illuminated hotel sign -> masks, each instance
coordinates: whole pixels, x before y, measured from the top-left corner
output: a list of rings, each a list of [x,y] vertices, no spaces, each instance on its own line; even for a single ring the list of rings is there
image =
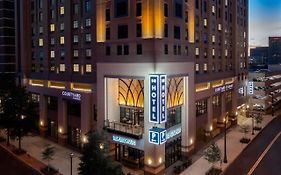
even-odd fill
[[[136,140],[120,136],[113,135],[112,138],[113,141],[123,144],[134,146],[136,146]]]
[[[81,101],[81,94],[68,91],[62,91],[62,96],[69,97],[73,99],[74,100]]]
[[[248,94],[251,95],[253,94],[254,90],[254,85],[253,81],[249,81],[248,84]]]
[[[166,140],[167,138],[167,140],[181,133],[182,131],[181,127],[174,129],[167,132]]]
[[[229,91],[227,90],[232,90],[234,85],[232,84],[227,84],[229,85],[222,86],[215,88],[215,93]]]
[[[167,137],[167,133],[166,129],[160,128],[153,128],[149,130],[149,142],[153,144],[160,145],[166,142],[167,138],[165,137]]]
[[[164,123],[167,121],[166,112],[166,75],[157,75],[153,74],[155,75],[149,75],[149,120],[150,122],[159,124],[160,123]]]

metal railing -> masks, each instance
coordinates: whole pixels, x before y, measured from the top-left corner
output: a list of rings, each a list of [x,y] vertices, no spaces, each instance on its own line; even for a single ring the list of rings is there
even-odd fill
[[[143,132],[143,127],[139,126],[140,125],[135,125],[122,123],[116,122],[112,122],[108,120],[105,120],[104,125],[106,129],[108,129],[121,132],[134,135],[140,137],[142,136]]]

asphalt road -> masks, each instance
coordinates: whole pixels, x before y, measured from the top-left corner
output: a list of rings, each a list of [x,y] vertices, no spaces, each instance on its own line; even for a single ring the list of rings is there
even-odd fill
[[[281,130],[281,115],[279,117],[273,120],[252,142],[234,161],[226,170],[223,175],[246,175],[254,165],[255,163],[270,144],[279,133]],[[281,138],[279,137],[273,144],[263,158],[256,168],[251,175],[281,175]]]
[[[0,149],[0,175],[40,175],[39,173],[35,171],[31,168],[24,164],[24,163],[17,159],[4,149],[1,146]]]

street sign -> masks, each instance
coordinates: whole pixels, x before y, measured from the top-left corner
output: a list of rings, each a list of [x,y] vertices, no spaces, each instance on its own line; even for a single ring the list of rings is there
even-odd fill
[[[166,142],[167,138],[166,140],[167,132],[166,134],[166,129],[160,128],[153,128],[149,130],[149,142],[153,144],[160,145]]]

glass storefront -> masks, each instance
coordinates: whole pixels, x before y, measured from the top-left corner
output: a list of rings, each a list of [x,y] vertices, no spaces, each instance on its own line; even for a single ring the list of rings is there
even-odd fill
[[[143,127],[144,125],[144,115],[143,108],[133,107],[124,106],[120,106],[120,122],[123,123],[127,124],[138,125]]]
[[[177,107],[168,108],[167,111],[167,116],[166,129],[167,129],[181,123],[181,106],[175,106]]]
[[[73,146],[77,148],[81,148],[81,129],[72,127],[70,126],[68,126],[68,140],[67,140],[69,145]]]
[[[124,145],[116,144],[115,145],[115,160],[119,162],[122,162],[122,164],[130,168],[137,169],[142,169],[144,166],[144,151],[143,151],[133,148]]]
[[[176,162],[176,161],[180,160],[181,156],[181,137],[179,137],[171,141],[168,141],[165,146],[165,164],[166,168],[170,166]]]

